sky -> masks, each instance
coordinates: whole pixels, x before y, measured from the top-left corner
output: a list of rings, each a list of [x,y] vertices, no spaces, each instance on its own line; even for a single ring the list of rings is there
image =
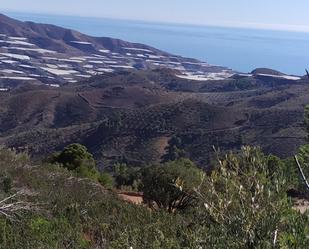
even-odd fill
[[[0,12],[25,12],[53,14],[77,16],[87,16],[148,21],[180,23],[191,24],[223,26],[241,27],[284,30],[309,32],[309,0],[0,0]]]

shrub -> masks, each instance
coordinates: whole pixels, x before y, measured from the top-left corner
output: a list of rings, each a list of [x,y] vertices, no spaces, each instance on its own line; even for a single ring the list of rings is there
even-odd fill
[[[88,168],[94,168],[95,166],[95,162],[92,155],[88,152],[86,147],[80,144],[71,144],[64,148],[64,149],[59,155],[55,157],[56,161],[61,164],[65,167],[70,170],[76,170],[77,168],[81,166],[85,166]]]
[[[11,177],[7,176],[4,176],[2,179],[2,188],[5,193],[9,193],[12,187],[12,181]]]
[[[117,164],[113,166],[115,181],[118,188],[125,188],[129,187],[136,191],[140,190],[141,182],[141,169],[138,167],[130,167],[125,164]]]
[[[143,172],[142,183],[142,189],[144,196],[144,200],[149,203],[154,202],[160,208],[166,209],[167,211],[172,212],[176,210],[182,210],[194,204],[195,200],[194,188],[198,187],[202,179],[203,172],[199,169],[188,159],[182,159],[175,161],[166,163],[162,165],[150,167]]]
[[[248,147],[243,147],[240,154],[230,154],[218,161],[218,168],[208,177],[206,177],[202,186],[198,192],[203,205],[199,220],[204,226],[206,235],[203,239],[208,244],[210,248],[220,245],[229,245],[229,248],[273,248],[274,233],[281,230],[283,213],[288,209],[286,194],[285,182],[282,176],[282,172],[269,167],[269,158],[263,155],[259,149]]]
[[[92,155],[88,151],[86,147],[80,144],[71,144],[64,148],[65,149],[61,152],[56,154],[52,157],[52,162],[61,164],[62,165],[69,170],[76,172],[78,176],[83,177],[85,177],[93,179],[97,179],[99,175],[98,170],[97,172],[95,161]]]
[[[285,249],[298,249],[307,248],[309,244],[309,236],[308,238],[309,230],[309,215],[308,211],[304,214],[302,214],[294,210],[289,210],[289,212],[285,215],[281,229],[282,231],[279,235],[279,240],[280,248]]]
[[[307,180],[309,181],[309,144],[302,146],[299,149],[298,155],[297,155],[302,168],[304,174]],[[308,195],[308,190],[302,178],[299,173],[299,180],[300,184],[299,188],[300,192],[305,194],[306,192]],[[295,167],[296,169],[296,166]]]
[[[102,186],[106,187],[107,188],[113,188],[114,184],[114,178],[108,173],[101,173],[98,179],[98,180]]]

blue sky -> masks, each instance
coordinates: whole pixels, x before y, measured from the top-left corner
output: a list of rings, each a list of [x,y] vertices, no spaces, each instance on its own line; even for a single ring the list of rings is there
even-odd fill
[[[7,12],[7,11],[24,12],[45,13],[66,15],[89,16],[128,19],[165,22],[170,22],[207,25],[230,26],[274,29],[304,31],[309,31],[309,0],[151,0],[52,0],[1,0],[0,11]]]

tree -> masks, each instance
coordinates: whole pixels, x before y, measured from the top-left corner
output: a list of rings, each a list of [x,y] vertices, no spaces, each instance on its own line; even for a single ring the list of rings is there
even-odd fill
[[[166,163],[162,165],[147,168],[143,173],[142,181],[144,200],[149,203],[154,202],[158,208],[166,209],[169,212],[173,212],[176,210],[182,210],[194,204],[196,198],[194,189],[198,187],[202,180],[203,172],[194,165],[194,163],[187,159],[183,159]]]
[[[97,172],[96,167],[95,161],[92,155],[88,151],[86,147],[80,144],[74,143],[76,144],[71,144],[65,147],[63,151],[59,154],[55,155],[52,161],[58,163],[62,165],[69,170],[74,171],[80,176],[82,177],[97,178],[98,174],[98,170]]]
[[[174,136],[169,140],[168,145],[166,148],[166,154],[162,157],[162,161],[164,162],[173,161],[177,160],[181,158],[184,158],[186,154],[182,144],[182,139],[176,136]]]
[[[283,225],[283,216],[288,207],[285,182],[280,167],[277,168],[276,159],[267,157],[257,148],[243,147],[239,154],[230,153],[223,158],[218,160],[218,164],[216,168],[209,177],[206,177],[198,192],[202,203],[199,216],[200,224],[204,225],[204,241],[211,247],[222,248],[219,246],[229,245],[229,248],[273,248],[276,243],[276,234],[280,233],[280,229]]]

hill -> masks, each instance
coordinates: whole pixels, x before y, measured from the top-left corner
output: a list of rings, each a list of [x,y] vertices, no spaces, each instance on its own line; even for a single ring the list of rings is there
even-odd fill
[[[16,154],[11,151],[0,149],[0,167],[1,171],[0,178],[0,225],[0,247],[14,249],[27,248],[25,249],[40,248],[52,249],[57,248],[123,248],[123,227],[127,227],[130,235],[130,241],[126,242],[126,248],[131,242],[139,248],[145,248],[151,244],[154,249],[158,240],[150,237],[153,232],[149,232],[149,239],[145,239],[144,229],[148,227],[150,231],[155,223],[155,231],[163,231],[165,239],[159,239],[166,249],[168,244],[167,240],[172,240],[180,246],[181,242],[176,242],[180,232],[184,236],[191,231],[188,227],[181,225],[185,218],[178,215],[176,216],[161,212],[152,212],[146,208],[130,204],[120,199],[114,191],[108,190],[96,182],[86,178],[78,178],[70,172],[57,166],[44,164],[33,164],[25,154]],[[3,179],[10,179],[8,183],[3,187]],[[134,238],[131,237],[135,233]]]
[[[0,143],[22,151],[27,150],[34,158],[42,158],[70,143],[79,142],[87,145],[102,167],[107,167],[116,162],[125,162],[131,165],[145,165],[151,162],[160,162],[168,150],[169,142],[173,136],[182,141],[179,145],[188,157],[203,166],[211,159],[214,145],[224,151],[238,149],[245,144],[260,145],[266,153],[273,153],[282,157],[290,156],[305,140],[305,134],[302,127],[304,105],[309,102],[309,88],[308,79],[286,74],[265,68],[256,69],[249,74],[240,73],[223,67],[210,65],[204,62],[173,55],[142,44],[135,44],[116,39],[91,37],[75,31],[52,25],[18,21],[0,14]]]
[[[106,37],[91,37],[73,30],[63,28],[52,25],[18,21],[0,14],[0,87],[12,88],[24,83],[41,84],[46,84],[54,87],[58,87],[66,83],[75,83],[80,80],[90,78],[91,76],[134,69],[138,70],[160,68],[169,68],[178,70],[179,77],[198,79],[224,79],[232,75],[232,70],[224,67],[210,65],[207,63],[192,59],[173,55],[148,46]]]
[[[69,143],[78,142],[85,144],[95,155],[101,166],[105,167],[119,161],[134,165],[144,165],[150,162],[160,162],[166,151],[170,139],[174,136],[181,138],[182,146],[188,157],[202,165],[209,161],[213,152],[213,146],[220,147],[223,151],[240,148],[242,144],[259,145],[268,153],[273,153],[282,157],[291,156],[305,140],[305,133],[303,129],[303,108],[309,101],[309,85],[307,80],[294,80],[276,77],[264,79],[259,76],[236,77],[221,81],[194,81],[178,78],[173,70],[157,69],[153,70],[112,73],[95,77],[59,88],[25,85],[7,93],[2,93],[0,101],[2,111],[0,115],[1,142],[6,145],[28,151],[35,157],[42,157],[62,148]]]

